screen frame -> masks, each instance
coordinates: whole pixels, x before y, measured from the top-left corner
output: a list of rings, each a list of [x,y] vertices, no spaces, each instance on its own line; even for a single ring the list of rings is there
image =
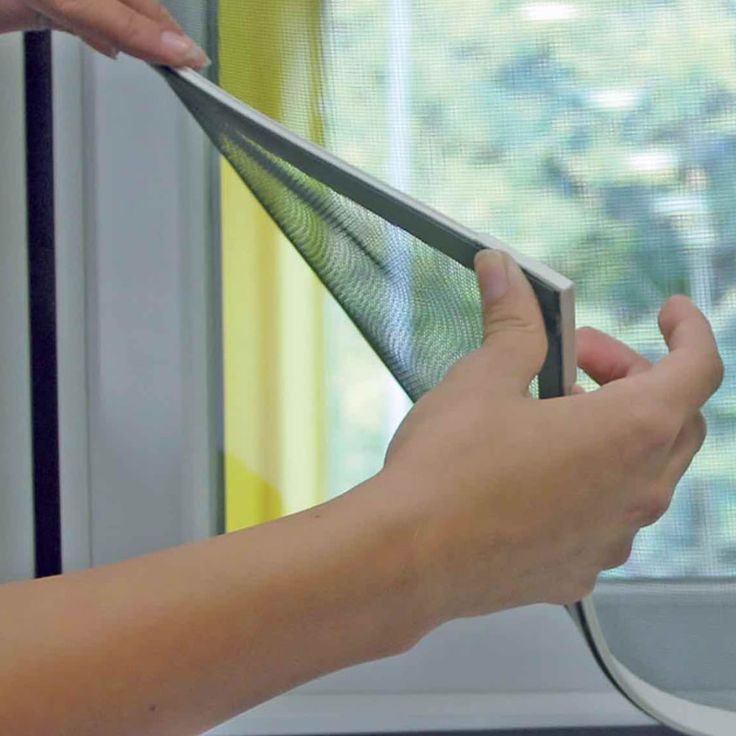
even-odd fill
[[[548,398],[568,394],[574,385],[576,374],[574,298],[574,282],[541,262],[523,255],[493,236],[479,234],[348,163],[244,103],[193,70],[155,67],[185,104],[187,95],[193,89],[219,105],[219,109],[232,120],[256,143],[300,170],[394,225],[435,248],[466,268],[472,269],[474,256],[485,247],[508,252],[524,270],[535,292],[543,314],[549,344],[548,355],[539,377],[540,398]]]

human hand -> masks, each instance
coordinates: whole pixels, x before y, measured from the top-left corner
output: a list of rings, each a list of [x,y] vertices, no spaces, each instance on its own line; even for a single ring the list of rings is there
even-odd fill
[[[704,440],[706,427],[699,409],[722,381],[723,367],[708,321],[686,297],[672,297],[660,311],[659,324],[670,354],[654,365],[618,341],[592,329],[578,331],[579,365],[603,387],[593,392],[540,401],[528,397],[528,385],[541,368],[546,352],[546,338],[538,305],[523,273],[508,255],[488,251],[477,257],[476,268],[483,298],[485,335],[482,347],[460,360],[449,372],[445,380],[416,404],[392,440],[381,476],[393,504],[408,512],[414,532],[412,549],[423,598],[436,622],[537,602],[572,603],[590,592],[600,571],[624,564],[639,529],[656,521],[667,509],[675,486]]]
[[[156,0],[0,0],[0,33],[51,28],[66,31],[78,36],[94,49],[114,59],[120,51],[149,62],[179,67],[204,68],[209,62],[205,52],[189,38],[168,11]]]

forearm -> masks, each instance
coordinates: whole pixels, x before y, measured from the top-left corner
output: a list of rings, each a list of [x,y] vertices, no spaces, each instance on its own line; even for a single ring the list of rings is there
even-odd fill
[[[416,591],[416,576],[409,555],[410,523],[384,503],[371,503],[372,494],[386,491],[375,478],[365,488],[311,511],[258,527],[112,565],[57,578],[0,587],[3,627],[0,642],[0,731],[12,733],[100,734],[195,734],[302,682],[349,665],[403,651],[431,627]]]

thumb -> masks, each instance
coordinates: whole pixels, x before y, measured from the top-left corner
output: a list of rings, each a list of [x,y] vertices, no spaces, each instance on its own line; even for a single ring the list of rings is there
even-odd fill
[[[481,294],[483,313],[484,336],[482,350],[491,352],[496,380],[509,384],[525,394],[532,380],[540,371],[546,356],[548,346],[544,324],[538,302],[531,286],[521,269],[510,255],[498,250],[485,249],[476,255],[474,263]]]

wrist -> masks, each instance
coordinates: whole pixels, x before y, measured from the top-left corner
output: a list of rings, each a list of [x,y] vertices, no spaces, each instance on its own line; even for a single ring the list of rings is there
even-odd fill
[[[426,510],[411,502],[411,485],[418,482],[416,478],[403,478],[400,473],[386,468],[342,498],[354,505],[354,513],[359,517],[355,526],[376,540],[376,569],[384,587],[387,598],[383,605],[395,606],[401,615],[392,624],[397,637],[393,645],[399,649],[394,654],[408,650],[427,634],[446,620],[441,614],[442,607],[433,563],[424,544],[426,525]]]

